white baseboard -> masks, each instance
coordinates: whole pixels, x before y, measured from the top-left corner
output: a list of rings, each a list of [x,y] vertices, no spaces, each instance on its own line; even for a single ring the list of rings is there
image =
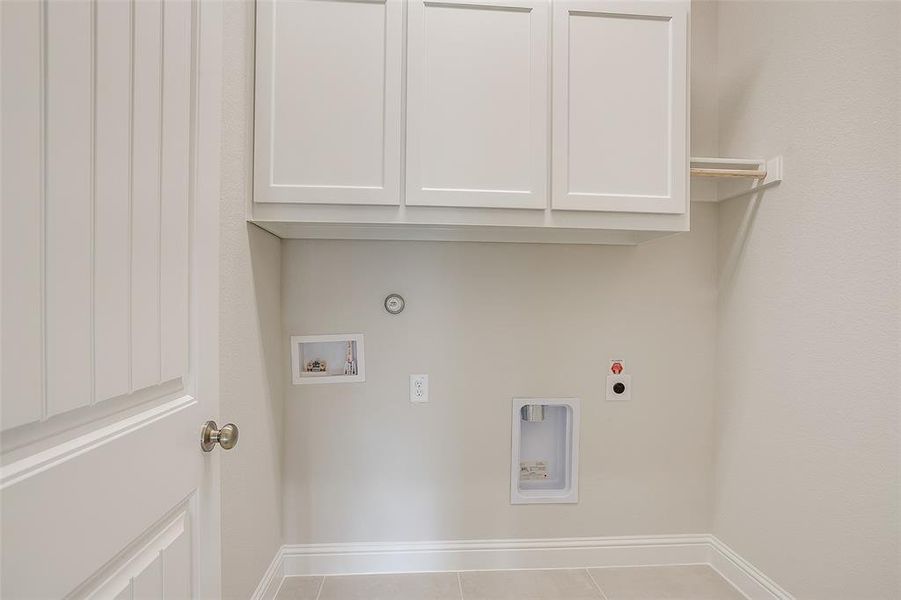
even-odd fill
[[[786,591],[716,537],[710,536],[711,551],[710,556],[710,565],[716,570],[735,587],[751,600],[794,600],[793,596]]]
[[[282,546],[277,552],[252,595],[250,600],[272,600],[274,599],[283,580],[286,576],[283,567],[283,557],[285,546]]]
[[[751,600],[793,600],[790,595],[712,535],[686,535],[508,540],[473,540],[434,542],[320,544],[285,545],[281,548],[252,596],[252,600],[273,600],[284,577],[292,576],[517,569],[543,569],[700,564],[709,564]]]

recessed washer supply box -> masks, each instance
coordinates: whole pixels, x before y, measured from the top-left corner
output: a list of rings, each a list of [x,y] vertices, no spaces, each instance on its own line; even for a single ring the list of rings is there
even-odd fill
[[[578,398],[515,398],[512,404],[511,504],[552,503],[578,503],[580,402]]]
[[[332,335],[291,336],[291,356],[292,380],[294,384],[323,384],[365,382],[365,368],[363,334],[334,334]]]

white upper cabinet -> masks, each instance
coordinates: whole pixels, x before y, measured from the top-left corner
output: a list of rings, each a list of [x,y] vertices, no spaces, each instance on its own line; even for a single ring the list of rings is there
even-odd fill
[[[647,213],[685,213],[688,206],[687,62],[688,2],[633,0],[555,0],[552,5],[554,13],[553,58],[553,209]]]
[[[413,0],[408,4],[407,91],[406,205],[544,209],[547,205],[549,91],[548,87],[548,4],[546,0],[457,0],[436,2]]]
[[[254,198],[256,202],[277,203],[351,204],[396,205],[400,202],[403,5],[400,0],[364,1],[323,0],[262,0],[257,3],[257,34]]]
[[[630,244],[688,229],[688,46],[689,0],[257,0],[254,197],[248,208],[249,219],[281,237],[344,239],[398,239]]]

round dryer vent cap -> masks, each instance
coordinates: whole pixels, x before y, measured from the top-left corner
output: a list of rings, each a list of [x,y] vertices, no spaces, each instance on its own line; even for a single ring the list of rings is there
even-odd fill
[[[405,302],[402,296],[393,292],[385,298],[384,306],[387,312],[395,315],[400,313],[404,310]]]

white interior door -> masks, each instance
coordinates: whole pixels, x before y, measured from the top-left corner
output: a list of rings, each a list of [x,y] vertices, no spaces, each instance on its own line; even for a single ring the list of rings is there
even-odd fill
[[[211,0],[9,0],[2,3],[2,380],[0,404],[2,532],[0,596],[11,599],[81,597],[152,598],[219,597],[218,453],[202,453],[198,437],[203,422],[216,416],[218,404],[218,208],[221,53],[221,5]]]

